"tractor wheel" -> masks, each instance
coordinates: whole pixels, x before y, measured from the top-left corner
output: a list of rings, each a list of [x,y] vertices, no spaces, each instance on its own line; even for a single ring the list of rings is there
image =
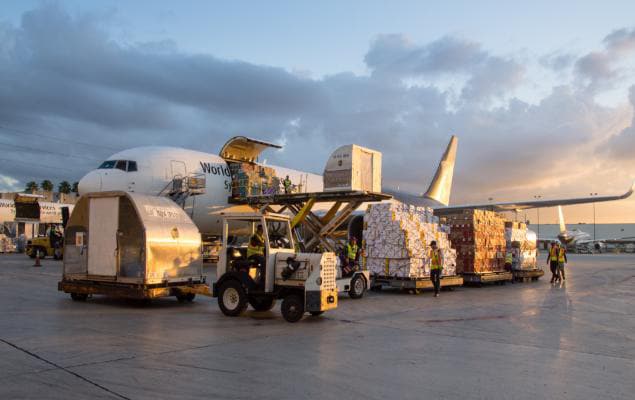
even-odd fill
[[[304,312],[304,303],[301,297],[297,295],[289,295],[283,299],[281,306],[281,311],[284,319],[289,322],[296,322],[303,318]]]
[[[222,284],[219,290],[218,305],[222,312],[227,316],[239,316],[247,309],[247,295],[241,284],[235,280],[228,280]]]
[[[268,296],[249,296],[249,303],[253,308],[254,310],[259,311],[267,311],[271,310],[274,306],[276,302],[275,298]]]
[[[366,282],[362,275],[357,275],[353,277],[350,283],[349,296],[353,299],[359,299],[363,297],[365,293],[366,289]]]

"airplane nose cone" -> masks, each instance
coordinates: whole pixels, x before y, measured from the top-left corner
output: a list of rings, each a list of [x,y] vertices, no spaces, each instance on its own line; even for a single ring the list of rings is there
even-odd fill
[[[102,175],[95,171],[92,171],[79,180],[78,189],[80,195],[87,193],[93,192],[97,192],[101,191],[102,185],[101,176]]]

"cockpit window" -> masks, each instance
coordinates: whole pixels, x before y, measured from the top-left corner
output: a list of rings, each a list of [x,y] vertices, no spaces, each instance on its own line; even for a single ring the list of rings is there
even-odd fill
[[[115,168],[123,171],[132,172],[137,171],[137,165],[136,161],[122,160],[109,160],[103,162],[97,169],[111,169]]]
[[[98,169],[110,169],[114,168],[114,167],[117,162],[116,160],[107,160],[109,161],[104,161],[99,167]]]

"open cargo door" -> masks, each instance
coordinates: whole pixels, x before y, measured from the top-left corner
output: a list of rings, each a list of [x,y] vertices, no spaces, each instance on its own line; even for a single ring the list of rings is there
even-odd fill
[[[39,201],[44,197],[40,195],[18,193],[15,197],[15,208],[16,212],[15,219],[18,222],[39,222],[40,218],[40,206]]]
[[[257,161],[259,155],[267,148],[281,149],[283,147],[278,145],[241,136],[236,136],[227,141],[220,151],[220,156],[226,160],[230,161],[247,162],[253,163]]]

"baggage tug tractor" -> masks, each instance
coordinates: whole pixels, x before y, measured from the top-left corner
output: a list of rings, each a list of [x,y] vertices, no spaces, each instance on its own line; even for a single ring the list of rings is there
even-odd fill
[[[213,296],[218,298],[219,307],[226,316],[237,316],[243,313],[249,303],[256,311],[268,311],[274,306],[276,299],[282,299],[281,310],[284,319],[290,322],[298,322],[306,312],[316,316],[326,311],[337,307],[336,267],[337,261],[334,253],[300,253],[296,252],[288,216],[278,214],[254,212],[222,213],[223,225],[222,247],[217,268],[217,280],[213,285]],[[261,225],[262,229],[263,254],[247,254],[250,243]]]

